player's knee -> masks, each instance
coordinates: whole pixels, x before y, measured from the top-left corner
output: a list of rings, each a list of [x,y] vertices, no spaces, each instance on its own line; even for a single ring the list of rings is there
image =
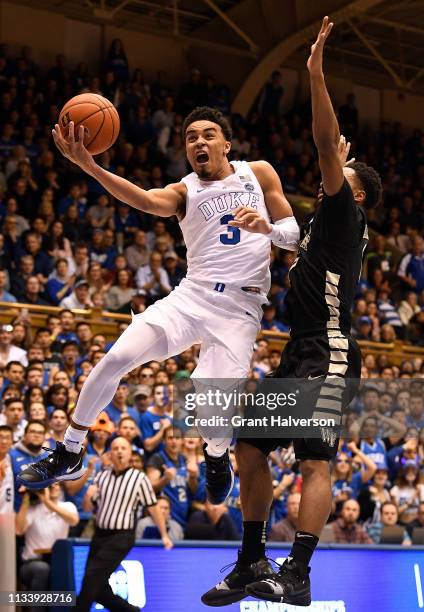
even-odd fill
[[[325,460],[306,459],[300,461],[300,470],[304,481],[312,478],[316,476],[320,476],[321,477],[329,475],[329,462]]]
[[[263,452],[248,443],[239,441],[236,446],[236,456],[238,468],[240,475],[248,476],[251,473],[256,472],[259,470],[269,469],[267,458]]]

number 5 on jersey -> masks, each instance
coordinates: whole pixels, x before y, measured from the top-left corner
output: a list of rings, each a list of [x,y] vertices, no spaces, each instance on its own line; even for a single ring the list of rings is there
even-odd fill
[[[227,225],[227,232],[220,234],[220,242],[227,245],[232,245],[240,243],[240,229],[235,227],[229,226],[228,223],[229,221],[234,220],[234,216],[230,214],[222,216],[220,220],[221,225]]]

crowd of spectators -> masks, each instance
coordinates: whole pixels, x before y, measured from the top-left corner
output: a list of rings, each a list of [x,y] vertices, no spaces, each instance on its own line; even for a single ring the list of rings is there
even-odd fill
[[[240,539],[242,523],[236,460],[231,453],[236,476],[233,490],[225,505],[212,506],[206,502],[201,439],[181,425],[172,410],[174,383],[184,384],[196,366],[197,346],[162,363],[150,362],[124,376],[113,399],[90,430],[84,462],[88,470],[81,479],[34,494],[17,488],[16,475],[62,439],[85,378],[113,344],[71,309],[97,309],[119,313],[142,312],[150,304],[168,294],[185,274],[185,249],[177,221],[139,213],[114,200],[96,183],[57,154],[50,133],[63,103],[78,92],[94,91],[110,98],[118,108],[123,128],[115,146],[99,157],[99,164],[144,188],[161,187],[189,172],[181,132],[183,116],[196,105],[209,104],[230,115],[229,90],[195,70],[178,91],[171,89],[163,72],[148,83],[140,69],[130,70],[121,42],[114,40],[101,76],[90,75],[85,63],[72,69],[61,54],[52,68],[44,71],[31,58],[31,49],[23,48],[19,57],[11,57],[4,45],[0,49],[0,302],[61,307],[48,316],[44,327],[35,328],[27,309],[0,328],[0,491],[2,503],[14,499],[18,536],[22,537],[20,578],[24,587],[36,589],[47,585],[49,569],[43,556],[57,538],[92,534],[93,515],[84,498],[97,473],[110,463],[109,448],[115,436],[122,436],[132,444],[132,467],[145,471],[157,494],[172,539]],[[332,469],[333,505],[327,537],[334,542],[379,543],[385,527],[399,525],[403,544],[411,544],[414,527],[424,527],[424,446],[423,359],[407,357],[400,366],[393,366],[384,351],[377,357],[364,351],[362,374],[365,385],[345,416],[346,435]],[[352,140],[352,155],[379,168],[385,189],[382,207],[368,213],[372,234],[353,311],[353,332],[359,339],[390,343],[400,340],[424,347],[424,243],[421,236],[424,218],[424,135],[419,129],[408,135],[399,124],[384,123],[378,132],[362,128],[352,95],[338,111],[343,132]],[[314,198],[321,180],[311,134],[309,104],[284,114],[280,111],[284,90],[280,74],[276,71],[264,89],[248,119],[231,114],[234,133],[232,159],[267,159],[275,167],[287,194]],[[295,532],[302,480],[291,449],[272,453],[274,499],[270,524],[270,540],[292,540]],[[276,250],[271,253],[272,286],[269,306],[264,308],[263,330],[286,331],[284,300],[294,254]],[[256,343],[250,377],[262,378],[279,364],[280,356],[264,338]],[[150,516],[139,514],[137,537],[160,537]],[[49,522],[51,529],[39,531],[40,520]],[[128,324],[117,324],[117,336]]]

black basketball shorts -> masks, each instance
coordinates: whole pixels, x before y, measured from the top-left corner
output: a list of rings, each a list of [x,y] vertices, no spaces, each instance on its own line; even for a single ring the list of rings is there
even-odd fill
[[[361,369],[361,354],[357,342],[350,336],[344,335],[340,332],[330,331],[329,334],[322,334],[291,339],[283,351],[280,364],[272,376],[277,379],[282,378],[307,380],[311,378],[342,377],[345,383],[341,397],[341,412],[349,405],[359,388]],[[331,460],[337,454],[339,438],[339,428],[336,434],[323,429],[321,437],[305,438],[239,438],[239,440],[257,448],[267,455],[273,450],[279,447],[287,448],[293,442],[296,459],[301,460],[313,459],[318,460]],[[308,394],[308,401],[312,404],[314,414],[325,415],[325,403],[320,396],[323,383],[317,386],[317,392]]]

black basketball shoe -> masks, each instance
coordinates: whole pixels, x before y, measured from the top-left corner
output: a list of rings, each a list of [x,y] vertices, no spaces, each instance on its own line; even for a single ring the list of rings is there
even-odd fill
[[[234,474],[229,455],[228,448],[225,454],[217,458],[209,456],[206,451],[206,443],[203,449],[205,460],[206,491],[208,500],[213,504],[217,505],[222,503],[226,500],[232,489],[234,484]]]
[[[264,557],[253,563],[248,564],[240,562],[240,550],[238,554],[238,559],[232,571],[219,583],[203,595],[202,594],[201,600],[205,605],[215,607],[225,606],[240,601],[249,595],[245,591],[247,585],[255,581],[259,581],[269,577],[275,577],[275,574],[267,559]]]
[[[299,606],[309,606],[311,603],[311,597],[309,573],[310,567],[304,573],[292,558],[289,556],[280,569],[278,573],[262,580],[251,583],[246,588],[247,594],[262,600],[289,604]]]
[[[45,448],[44,450],[51,452],[48,456],[35,463],[34,463],[17,475],[17,481],[22,485],[29,489],[42,489],[58,481],[75,480],[81,477],[87,469],[83,467],[82,459],[84,452],[83,450],[78,454],[67,451],[63,443],[56,442],[56,449]]]

